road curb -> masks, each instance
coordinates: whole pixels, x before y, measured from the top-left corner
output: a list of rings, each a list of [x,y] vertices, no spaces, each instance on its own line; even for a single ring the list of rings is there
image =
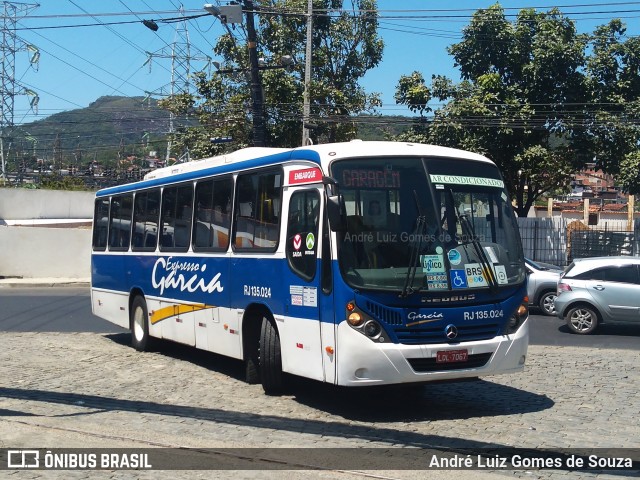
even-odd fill
[[[90,282],[87,280],[77,279],[79,280],[71,279],[67,280],[49,279],[18,279],[15,278],[11,279],[0,279],[0,288],[39,288],[62,287],[90,287]]]

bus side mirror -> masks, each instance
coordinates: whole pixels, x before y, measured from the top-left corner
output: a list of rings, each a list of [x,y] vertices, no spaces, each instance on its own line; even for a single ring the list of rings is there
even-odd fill
[[[340,194],[327,196],[327,201],[326,205],[327,209],[327,213],[331,230],[338,232],[346,231],[347,227],[346,216],[346,211],[344,197]]]

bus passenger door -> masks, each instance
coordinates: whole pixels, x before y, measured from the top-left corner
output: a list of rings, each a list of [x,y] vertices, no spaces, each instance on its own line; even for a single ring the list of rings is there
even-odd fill
[[[327,299],[322,290],[322,276],[320,255],[321,243],[320,235],[321,219],[321,188],[298,188],[291,193],[288,212],[285,242],[286,263],[284,269],[285,318],[280,330],[283,370],[291,373],[318,380],[333,382],[333,378],[326,381],[325,371],[324,344],[327,332],[333,337],[333,318],[324,319],[322,313],[327,301],[333,302],[332,298]],[[330,322],[326,326],[323,320]]]

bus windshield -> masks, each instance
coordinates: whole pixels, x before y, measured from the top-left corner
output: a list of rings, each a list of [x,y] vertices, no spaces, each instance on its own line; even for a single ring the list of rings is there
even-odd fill
[[[456,291],[485,288],[495,291],[508,286],[521,285],[525,278],[524,263],[517,224],[499,171],[493,163],[451,158],[387,158],[349,159],[333,162],[332,175],[338,182],[345,201],[348,229],[338,233],[338,256],[341,273],[348,284],[357,289],[386,290],[398,291],[401,295],[430,291]]]

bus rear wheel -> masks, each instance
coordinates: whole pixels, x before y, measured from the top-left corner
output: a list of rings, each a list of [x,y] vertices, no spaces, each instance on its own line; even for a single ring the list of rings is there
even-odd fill
[[[260,377],[264,392],[269,395],[276,395],[282,393],[284,386],[284,375],[282,370],[280,340],[278,332],[275,326],[271,320],[263,317],[260,338]]]
[[[148,315],[147,307],[144,298],[140,296],[136,296],[131,303],[130,314],[131,346],[140,351],[147,351],[150,345]]]

